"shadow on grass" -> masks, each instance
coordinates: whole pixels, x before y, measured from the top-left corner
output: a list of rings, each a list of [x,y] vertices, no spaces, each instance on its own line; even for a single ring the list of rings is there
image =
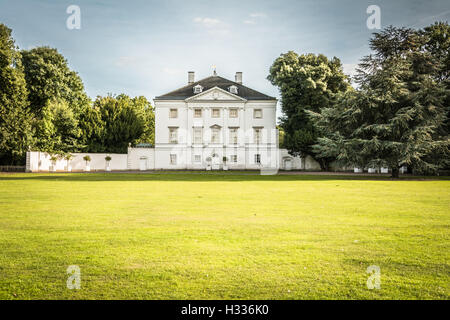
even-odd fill
[[[402,176],[398,179],[394,179],[387,175],[362,175],[347,173],[338,174],[332,173],[308,173],[304,172],[296,174],[291,172],[289,173],[281,173],[277,175],[260,175],[258,171],[226,172],[186,171],[152,171],[154,172],[88,173],[0,173],[0,181],[37,180],[64,181],[69,181],[73,182],[80,181],[192,181],[196,182],[213,181],[308,181],[341,180],[370,181],[419,181],[442,180],[450,180],[450,177],[418,176],[412,176],[408,175]]]

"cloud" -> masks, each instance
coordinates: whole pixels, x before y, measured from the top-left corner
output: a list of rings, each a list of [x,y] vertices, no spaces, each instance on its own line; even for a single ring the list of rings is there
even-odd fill
[[[247,19],[242,22],[245,24],[257,24],[258,20],[260,20],[265,18],[268,16],[264,13],[260,12],[255,12],[257,13],[253,13],[249,14],[250,19]]]
[[[353,78],[356,74],[356,68],[358,67],[358,63],[351,63],[345,64],[345,63],[342,65],[343,67],[344,74],[348,75]]]
[[[230,32],[229,26],[225,23],[218,19],[206,17],[196,17],[194,20],[195,23],[201,26],[206,29],[209,34],[216,35],[228,35]]]
[[[223,23],[218,19],[205,17],[206,18],[198,17],[194,19],[194,22],[198,23],[202,25],[207,28],[213,28]]]

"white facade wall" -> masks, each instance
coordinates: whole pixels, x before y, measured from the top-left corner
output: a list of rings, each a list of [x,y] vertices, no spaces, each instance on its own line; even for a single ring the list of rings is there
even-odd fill
[[[154,148],[128,148],[127,161],[127,170],[139,170],[143,171],[148,170],[153,170],[155,165],[155,153]]]
[[[275,167],[279,165],[278,148],[278,133],[276,129],[276,100],[248,101],[216,87],[185,100],[155,100],[155,169],[204,169],[208,166],[207,158],[212,157],[210,164],[218,163],[222,167],[224,155],[228,158],[226,165],[231,169],[259,169],[261,165]],[[202,143],[194,143],[194,127],[202,130]],[[170,128],[177,128],[177,143],[171,143],[169,136]],[[219,128],[220,132],[219,140],[215,142],[211,140],[213,128]],[[237,143],[230,141],[230,128],[237,128]],[[261,129],[262,134],[259,144],[255,143],[255,128]],[[258,119],[254,117],[254,109],[262,109],[262,118]],[[170,118],[170,109],[177,109],[177,118]],[[236,109],[238,114],[237,118],[230,117],[230,109]],[[194,117],[195,109],[201,109],[202,117]],[[219,109],[220,117],[213,117],[213,109]],[[255,154],[260,154],[261,164],[255,163]],[[233,156],[237,156],[237,162],[231,162]],[[171,163],[171,157],[176,159],[175,163]]]

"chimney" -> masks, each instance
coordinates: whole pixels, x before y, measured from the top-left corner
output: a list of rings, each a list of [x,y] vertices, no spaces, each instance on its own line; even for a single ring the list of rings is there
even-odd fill
[[[188,84],[191,84],[195,82],[195,75],[194,71],[189,71],[188,74]]]
[[[235,82],[236,82],[240,84],[242,84],[242,72],[236,72],[235,78]]]

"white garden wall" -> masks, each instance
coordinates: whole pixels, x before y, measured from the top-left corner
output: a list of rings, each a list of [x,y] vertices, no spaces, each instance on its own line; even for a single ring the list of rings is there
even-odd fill
[[[106,163],[105,156],[111,156],[110,166],[111,170],[127,170],[127,154],[86,153],[72,153],[73,157],[69,162],[70,166],[72,167],[72,171],[85,171],[86,163],[83,159],[84,155],[89,155],[91,159],[89,163],[90,167],[90,171],[102,171],[106,170]],[[35,172],[46,171],[50,171],[52,166],[51,157],[52,156],[47,153],[37,151],[29,151],[29,164],[27,160],[27,171]],[[56,171],[67,171],[67,160],[61,159],[57,159],[55,167]]]
[[[106,156],[110,156],[111,158],[109,165],[111,171],[140,170],[149,170],[154,169],[154,148],[128,148],[128,154],[100,153],[72,153],[73,157],[70,161],[71,171],[76,172],[86,171],[86,163],[83,159],[84,155],[89,155],[91,159],[89,163],[90,171],[106,171],[107,165]],[[45,172],[52,171],[51,155],[45,152],[33,151],[29,151],[27,155],[26,171],[31,172]],[[61,172],[67,171],[67,160],[62,159],[58,159],[55,166],[55,170]]]
[[[89,155],[91,159],[89,163],[91,172],[102,171],[106,171],[107,165],[105,157],[110,155],[111,159],[109,166],[111,171],[144,170],[165,170],[169,169],[182,170],[206,170],[206,164],[205,159],[213,152],[218,153],[219,167],[222,168],[222,162],[221,160],[224,155],[222,149],[201,148],[200,150],[190,149],[178,149],[174,148],[170,149],[159,148],[155,155],[155,148],[132,148],[130,147],[127,154],[87,153],[72,153],[73,157],[70,161],[71,171],[76,172],[81,172],[86,170],[86,163],[83,159],[84,155]],[[267,160],[274,155],[278,154],[279,158],[278,164],[280,170],[295,170],[318,171],[321,169],[319,163],[309,156],[305,158],[291,156],[286,149],[278,149],[278,152],[265,152],[261,149],[257,152],[261,154],[261,163],[267,165]],[[230,159],[232,154],[237,154],[238,163],[232,163],[230,160],[227,164],[230,170],[260,169],[262,166],[252,163],[255,151],[251,149],[245,151],[243,147],[230,150],[227,150],[226,155]],[[51,155],[43,152],[33,151],[27,152],[26,171],[31,172],[45,172],[52,171],[52,164],[50,160]],[[63,159],[56,160],[55,172],[67,172],[67,161]],[[337,167],[331,166],[331,170],[336,171],[349,171],[354,168]],[[367,170],[370,173],[387,173],[387,168],[383,168],[379,171],[377,167],[376,169]],[[177,154],[177,164],[173,165],[170,164],[170,154]],[[196,154],[201,155],[200,160],[197,164],[194,159]],[[401,174],[407,169],[402,167]],[[271,162],[270,167],[277,164]],[[362,169],[354,172],[364,172]]]

